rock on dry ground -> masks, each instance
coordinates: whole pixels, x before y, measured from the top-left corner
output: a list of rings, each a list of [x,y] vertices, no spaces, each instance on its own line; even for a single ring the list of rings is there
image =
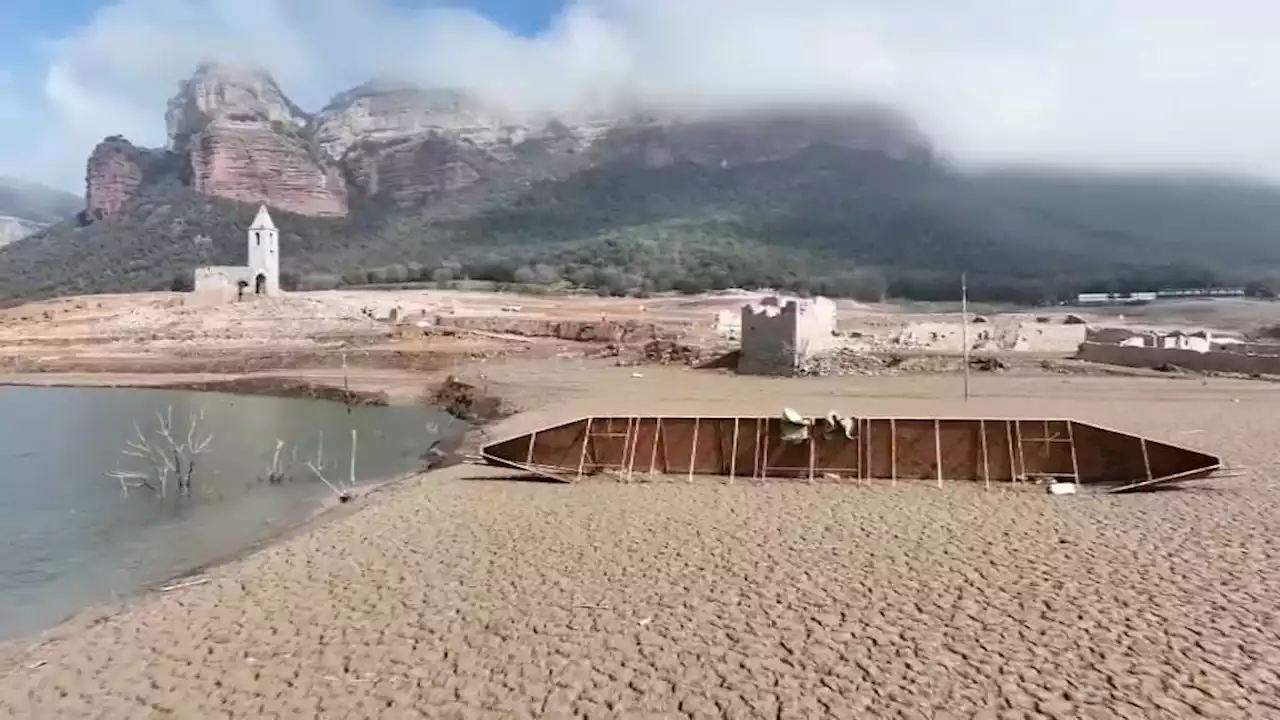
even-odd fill
[[[594,412],[774,413],[786,405],[807,412],[986,414],[998,416],[1072,416],[1219,452],[1248,471],[1191,489],[1142,495],[1051,497],[1029,489],[984,492],[978,487],[683,483],[561,485],[511,481],[488,469],[463,467],[421,478],[371,500],[363,508],[212,573],[208,584],[142,598],[119,615],[75,622],[11,657],[0,679],[0,717],[378,717],[1159,718],[1280,716],[1280,538],[1280,481],[1274,479],[1280,391],[1269,385],[1167,379],[978,377],[972,403],[957,402],[958,378],[762,380],[647,367],[640,378],[605,364],[549,362],[489,367],[491,382],[555,408],[513,418],[495,432],[520,432],[547,420]]]

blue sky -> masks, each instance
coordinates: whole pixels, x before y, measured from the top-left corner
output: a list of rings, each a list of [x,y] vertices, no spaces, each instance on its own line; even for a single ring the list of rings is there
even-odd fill
[[[57,48],[89,29],[112,7],[130,4],[129,0],[0,0],[0,121],[10,130],[26,126],[35,127],[45,124],[51,67],[56,63]],[[478,13],[516,36],[532,36],[544,31],[564,5],[564,0],[371,0],[377,3],[412,12],[445,7],[464,8]],[[0,174],[13,174],[73,189],[79,184],[75,177],[78,172],[63,165],[68,159],[51,157],[58,152],[37,152],[28,145],[30,139],[11,132],[8,141],[0,140]],[[220,0],[169,0],[175,4],[216,4]],[[34,162],[43,166],[32,169],[23,166]],[[49,162],[62,167],[46,167]]]
[[[511,112],[562,115],[658,104],[696,111],[721,111],[781,102],[890,104],[912,115],[946,153],[963,164],[1043,163],[1115,169],[1196,169],[1280,176],[1280,46],[1274,40],[1280,9],[1277,0],[1060,0],[1050,3],[1021,0],[390,0],[0,0],[0,173],[82,192],[85,159],[103,136],[120,134],[145,147],[165,144],[164,105],[200,60],[212,57],[263,65],[298,105],[314,112],[335,94],[381,74],[428,86],[466,87]]]
[[[43,68],[42,46],[45,42],[64,36],[77,27],[87,25],[99,9],[118,0],[4,0],[0,5],[0,69],[8,78],[36,83]],[[522,35],[530,35],[544,30],[554,16],[564,5],[563,0],[458,0],[448,4],[471,8]],[[428,0],[393,0],[393,4],[410,9],[447,4]]]

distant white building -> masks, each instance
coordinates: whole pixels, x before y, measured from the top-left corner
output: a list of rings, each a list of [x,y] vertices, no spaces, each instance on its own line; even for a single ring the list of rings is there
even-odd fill
[[[1132,293],[1080,293],[1076,299],[1076,304],[1081,305],[1133,305],[1154,302],[1158,295],[1154,292],[1134,292]]]
[[[245,295],[274,297],[280,295],[279,268],[279,233],[265,205],[261,205],[247,234],[247,266],[212,266],[197,268],[194,273],[194,292],[199,295],[226,301],[243,299]]]

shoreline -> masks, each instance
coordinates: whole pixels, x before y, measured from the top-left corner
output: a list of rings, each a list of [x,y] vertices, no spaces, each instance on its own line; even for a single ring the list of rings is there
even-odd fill
[[[70,380],[58,378],[58,374],[49,374],[51,382],[35,382],[35,378],[11,379],[16,376],[0,376],[0,387],[109,388],[114,389],[181,390],[248,396],[262,396],[330,401],[357,406],[388,406],[391,400],[386,392],[351,389],[284,375],[231,375],[205,379],[176,379],[185,377],[156,374],[149,381],[136,376],[112,373],[93,374],[73,373]]]
[[[189,581],[211,579],[211,575],[252,556],[337,520],[351,516],[366,509],[372,500],[394,493],[397,488],[464,463],[463,452],[474,444],[476,435],[487,426],[517,414],[512,412],[490,417],[479,415],[461,417],[446,407],[438,407],[463,425],[458,431],[436,440],[441,453],[434,464],[390,477],[372,480],[353,488],[346,501],[328,490],[305,517],[273,529],[264,536],[238,549],[192,566],[138,588],[109,602],[90,603],[47,627],[0,640],[0,673],[24,652],[20,647],[32,648],[59,639],[62,631],[72,631],[106,621],[125,612],[148,597],[184,588]],[[244,396],[260,396],[316,400],[346,404],[385,407],[391,404],[388,393],[381,391],[359,391],[301,378],[274,375],[261,377],[243,376],[209,380],[174,380],[158,373],[151,383],[132,376],[104,373],[97,377],[85,377],[80,373],[71,382],[27,382],[0,375],[0,387],[93,388],[155,390],[182,390]],[[439,392],[455,379],[451,374],[446,380],[426,387]],[[507,407],[500,398],[490,397],[500,407]]]

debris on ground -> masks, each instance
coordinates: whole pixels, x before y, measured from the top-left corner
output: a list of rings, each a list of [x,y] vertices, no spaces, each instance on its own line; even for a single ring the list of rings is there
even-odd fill
[[[515,411],[499,397],[490,393],[487,389],[461,380],[451,375],[433,389],[429,390],[424,397],[425,403],[438,407],[457,419],[472,423],[485,423],[511,415]]]
[[[855,375],[870,376],[885,374],[889,367],[884,357],[861,352],[848,348],[838,348],[830,351],[814,355],[803,360],[796,374],[803,376],[851,376]]]
[[[970,360],[969,364],[971,369],[982,372],[994,372],[1008,369],[1008,365],[1001,359],[997,357],[977,357]]]

